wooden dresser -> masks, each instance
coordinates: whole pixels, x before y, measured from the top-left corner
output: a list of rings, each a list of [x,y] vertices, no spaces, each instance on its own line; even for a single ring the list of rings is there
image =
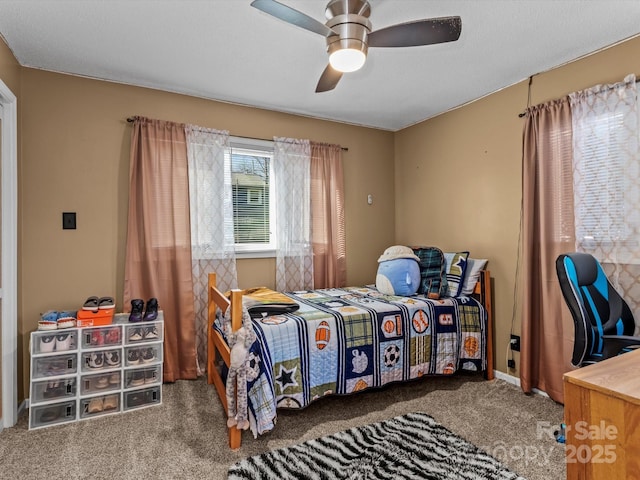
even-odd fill
[[[567,427],[566,440],[567,479],[598,479],[606,480],[629,479],[640,479],[640,349],[564,374],[564,414]]]

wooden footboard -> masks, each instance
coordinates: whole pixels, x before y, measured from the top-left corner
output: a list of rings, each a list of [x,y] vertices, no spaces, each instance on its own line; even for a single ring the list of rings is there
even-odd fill
[[[239,330],[242,323],[242,290],[232,290],[230,300],[216,287],[216,273],[210,273],[208,277],[208,345],[207,366],[208,384],[214,384],[225,412],[225,420],[227,410],[226,385],[218,368],[218,359],[220,358],[228,368],[230,363],[230,349],[220,333],[212,327],[216,317],[216,312],[218,308],[224,313],[231,307],[231,322],[233,331]],[[229,447],[234,450],[241,447],[241,431],[234,426],[229,428]]]
[[[224,313],[231,307],[231,322],[233,332],[242,327],[242,290],[231,290],[230,300],[216,287],[216,273],[210,273],[208,277],[208,352],[207,365],[208,383],[214,385],[225,411],[225,421],[227,409],[226,386],[220,372],[218,363],[220,358],[228,368],[230,361],[230,351],[229,347],[220,334],[213,326],[218,308]],[[484,373],[485,379],[490,380],[494,379],[493,360],[493,317],[491,283],[490,271],[485,270],[480,272],[480,277],[473,294],[487,310],[487,324],[486,328],[487,342],[487,369]],[[234,426],[229,428],[229,444],[231,449],[238,449],[241,445],[241,431]]]

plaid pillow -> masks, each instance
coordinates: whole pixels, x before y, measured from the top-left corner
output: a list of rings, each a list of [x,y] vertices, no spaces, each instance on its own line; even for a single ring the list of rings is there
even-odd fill
[[[447,295],[448,291],[446,272],[445,268],[446,266],[443,252],[438,247],[423,247],[411,247],[415,254],[420,259],[419,263],[421,279],[418,293],[425,295],[429,298],[436,299]]]

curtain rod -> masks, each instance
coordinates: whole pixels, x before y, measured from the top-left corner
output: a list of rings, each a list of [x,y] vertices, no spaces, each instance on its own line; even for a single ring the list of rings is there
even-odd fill
[[[522,118],[522,117],[526,116],[526,111],[518,114],[518,117]],[[636,85],[638,83],[640,83],[640,78],[637,78],[635,81]],[[531,85],[531,81],[533,77],[532,75],[530,78],[529,84],[529,88]],[[609,89],[615,88],[612,86],[610,86],[606,88]]]
[[[257,140],[269,141],[273,141],[273,139],[260,138],[243,136],[237,135],[231,135],[238,138]],[[129,117],[126,119],[128,123],[132,123],[134,121],[134,117]],[[349,151],[348,147],[342,147],[343,146],[340,147],[342,151]]]

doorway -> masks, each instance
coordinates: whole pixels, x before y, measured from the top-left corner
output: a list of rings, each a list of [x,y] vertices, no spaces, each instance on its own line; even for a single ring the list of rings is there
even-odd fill
[[[0,79],[0,278],[0,313],[1,335],[0,353],[2,358],[1,367],[1,428],[10,427],[16,424],[18,411],[17,398],[17,232],[17,99],[8,87]]]

